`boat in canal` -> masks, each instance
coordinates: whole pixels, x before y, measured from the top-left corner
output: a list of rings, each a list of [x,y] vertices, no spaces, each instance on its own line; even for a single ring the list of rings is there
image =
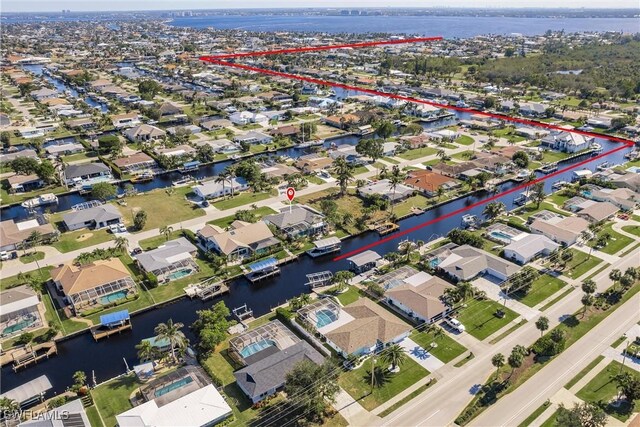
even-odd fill
[[[341,240],[336,237],[330,237],[321,239],[314,242],[315,247],[305,252],[313,258],[314,258],[332,253],[337,252],[341,250]]]
[[[590,145],[590,148],[594,154],[598,154],[602,152],[603,150],[602,145],[596,142],[592,142]]]
[[[548,174],[554,172],[558,170],[558,166],[557,163],[549,163],[551,164],[546,164],[542,166],[538,169],[539,171],[545,174]]]
[[[195,181],[195,178],[191,175],[187,175],[182,178],[174,181],[172,181],[172,186],[177,187],[188,185],[190,183]]]
[[[466,214],[462,216],[462,224],[465,228],[476,227],[479,222],[478,216],[470,214]]]
[[[131,180],[132,183],[140,183],[149,182],[153,180],[154,176],[153,172],[147,171],[135,176]]]
[[[570,184],[569,182],[560,180],[562,181],[560,181],[555,182],[552,186],[552,189],[557,190],[558,190],[564,187],[565,186]]]
[[[324,140],[313,140],[311,141],[303,142],[293,147],[296,149],[300,149],[309,148],[315,146],[320,146],[324,144]]]
[[[45,193],[35,198],[27,200],[20,205],[27,209],[31,209],[42,206],[58,203],[58,198],[55,194],[51,193]]]
[[[596,169],[599,171],[603,171],[610,168],[614,166],[611,162],[606,161],[597,165]]]
[[[520,195],[513,200],[513,202],[515,205],[522,206],[526,204],[529,200],[529,195],[526,193],[520,193]]]

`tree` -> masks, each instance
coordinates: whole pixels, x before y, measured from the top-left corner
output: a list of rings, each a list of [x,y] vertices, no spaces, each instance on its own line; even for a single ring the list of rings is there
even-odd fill
[[[585,402],[581,404],[576,403],[572,409],[566,409],[564,405],[560,403],[556,417],[556,425],[567,427],[604,427],[607,423],[607,415],[602,408],[595,404],[589,402]]]
[[[165,323],[160,323],[155,327],[154,332],[157,336],[158,340],[164,340],[168,341],[170,345],[172,360],[177,361],[175,350],[179,348],[184,348],[187,344],[187,339],[181,329],[184,325],[180,322],[174,323],[171,318]]]
[[[540,182],[533,185],[532,194],[532,198],[536,203],[536,208],[537,210],[546,197],[547,196],[544,189],[544,182]]]
[[[342,271],[337,271],[332,280],[332,283],[336,285],[338,293],[345,290],[349,284],[350,280],[355,276],[353,272],[344,270]]]
[[[509,356],[507,361],[512,370],[510,375],[512,375],[514,371],[522,365],[524,358],[524,356],[519,348],[516,345]]]
[[[35,171],[39,178],[48,183],[51,183],[54,179],[56,171],[55,167],[51,161],[44,159],[40,164]]]
[[[629,372],[623,372],[613,377],[618,387],[631,407],[633,409],[635,400],[640,399],[640,378],[638,375],[634,375]]]
[[[541,336],[543,335],[544,331],[546,331],[549,327],[549,320],[548,318],[544,316],[540,316],[536,322],[535,323],[537,329],[541,331]]]
[[[490,221],[492,221],[501,215],[506,211],[506,206],[501,202],[491,202],[487,204],[483,210],[483,215]]]
[[[496,372],[496,378],[501,368],[504,366],[505,362],[505,358],[503,354],[501,353],[497,353],[492,357],[491,361],[493,366],[497,369]]]
[[[374,163],[383,156],[383,143],[380,139],[376,139],[362,138],[356,146],[356,152],[361,155],[371,158],[372,162]],[[377,176],[379,173],[377,170]]]
[[[390,136],[391,136],[396,129],[392,123],[388,121],[381,121],[375,128],[377,135],[379,136],[384,140],[385,140]]]
[[[122,143],[120,139],[117,135],[110,134],[112,135],[108,135],[102,136],[98,139],[98,144],[100,151],[105,152],[113,153],[121,151]]]
[[[128,243],[128,241],[125,237],[121,236],[116,236],[113,241],[114,241],[114,249],[119,252],[121,253],[125,251],[127,247]]]
[[[385,349],[381,359],[386,363],[389,363],[391,366],[391,371],[396,371],[396,368],[398,368],[406,361],[407,357],[406,352],[404,348],[397,344],[393,344]]]
[[[203,144],[197,148],[197,156],[196,156],[199,161],[203,163],[208,163],[213,162],[215,156],[215,152],[211,146],[207,144]]]
[[[159,352],[157,348],[152,345],[151,341],[147,340],[141,340],[141,342],[135,346],[137,353],[138,359],[141,361],[150,361],[154,360],[159,357]]]
[[[529,157],[526,152],[522,151],[518,151],[513,155],[512,159],[513,163],[517,166],[524,169],[525,167],[526,169],[529,164]]]
[[[581,299],[581,302],[583,306],[583,312],[582,317],[587,312],[588,308],[594,304],[594,299],[592,295],[588,294],[585,293]]]
[[[586,280],[582,282],[582,289],[585,293],[589,295],[594,294],[597,288],[596,284],[593,280],[589,279]]]
[[[159,229],[160,234],[164,235],[167,242],[169,239],[169,238],[174,230],[172,226],[170,226],[166,225]]]
[[[336,174],[340,189],[340,195],[343,196],[345,195],[349,182],[353,180],[353,169],[351,165],[347,162],[345,158],[341,156],[336,159],[334,163],[335,172]]]
[[[331,359],[327,359],[323,364],[319,366],[308,360],[304,360],[296,364],[291,371],[287,373],[285,381],[284,390],[288,396],[294,396],[302,406],[298,409],[303,415],[306,420],[310,422],[317,422],[321,421],[323,416],[328,409],[335,401],[335,397],[339,390],[339,386],[337,382],[339,370]]]
[[[622,275],[620,270],[616,268],[617,269],[612,269],[609,274],[609,278],[613,281],[618,281],[621,279]]]
[[[212,351],[227,338],[227,331],[230,325],[227,319],[231,312],[222,300],[214,305],[211,309],[197,311],[198,319],[192,324],[192,328],[199,339],[198,346],[203,353],[207,353]]]
[[[388,177],[389,183],[393,193],[393,197],[391,205],[391,211],[393,214],[393,209],[394,205],[397,186],[403,182],[404,182],[405,176],[398,165],[393,165],[391,173]]]
[[[104,202],[105,201],[116,196],[117,192],[117,188],[114,185],[107,182],[100,182],[93,185],[91,191],[91,195],[95,198]]]
[[[134,219],[134,227],[138,230],[142,230],[146,224],[147,216],[146,212],[144,210],[140,210],[135,214]]]
[[[150,100],[154,98],[161,89],[161,86],[154,80],[148,79],[140,82],[138,88],[140,95],[144,100]]]
[[[71,389],[76,392],[80,391],[82,388],[86,386],[86,382],[87,378],[86,374],[82,371],[77,371],[73,374],[73,378],[74,384]]]

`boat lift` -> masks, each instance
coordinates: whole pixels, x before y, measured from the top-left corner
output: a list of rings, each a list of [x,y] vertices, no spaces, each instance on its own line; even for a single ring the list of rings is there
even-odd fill
[[[305,284],[309,286],[313,289],[314,288],[326,286],[330,284],[333,278],[333,273],[329,270],[320,272],[308,274],[306,275],[308,282]]]

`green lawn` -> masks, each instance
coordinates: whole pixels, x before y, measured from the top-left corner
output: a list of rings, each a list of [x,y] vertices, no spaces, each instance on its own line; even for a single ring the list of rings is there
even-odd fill
[[[384,157],[381,159],[389,163],[394,164],[399,164],[400,162],[392,157]]]
[[[101,385],[92,390],[91,393],[96,407],[105,423],[105,427],[113,427],[117,425],[115,416],[132,408],[129,398],[134,391],[142,385],[137,379],[135,375],[124,376]]]
[[[249,205],[268,198],[272,196],[268,193],[261,193],[245,192],[230,198],[213,203],[213,206],[220,210],[224,210],[229,209],[236,207],[245,205]]]
[[[91,427],[105,427],[103,424],[97,409],[95,405],[86,408],[85,410],[90,423]]]
[[[610,234],[610,238],[607,242],[605,247],[598,249],[605,253],[613,255],[622,250],[626,248],[630,245],[634,243],[634,239],[627,236],[621,234],[617,232],[612,229],[612,223],[608,223],[599,233],[598,231],[598,237],[606,233]],[[593,242],[589,242],[589,246],[593,246],[597,243],[594,240]],[[639,227],[634,227],[637,229]]]
[[[640,374],[634,369],[623,365],[617,361],[613,361],[599,373],[575,395],[584,401],[593,402],[597,402],[602,401],[606,403],[617,397],[618,393],[616,383],[612,378],[620,372],[626,372],[640,379]],[[606,406],[605,411],[614,417],[622,421],[626,421],[629,417],[632,411],[630,405],[626,402],[616,408],[610,405]],[[635,402],[636,408],[640,401],[638,398]]]
[[[179,187],[171,190],[168,192],[164,189],[160,189],[134,196],[126,197],[125,200],[127,206],[116,205],[122,213],[125,224],[129,226],[133,225],[133,218],[137,211],[142,210],[147,213],[147,220],[143,230],[147,230],[157,228],[202,216],[206,213],[196,205],[186,200],[186,195],[192,191],[189,187]]]
[[[340,303],[344,306],[348,305],[356,301],[360,298],[360,293],[359,289],[355,286],[350,286],[344,293],[340,293],[336,294],[336,298],[340,301]]]
[[[195,260],[199,267],[199,271],[196,273],[177,280],[170,281],[169,283],[159,285],[149,291],[156,303],[168,300],[177,296],[184,295],[184,288],[188,285],[194,283],[198,283],[203,280],[211,277],[219,273],[219,271],[215,271],[211,265],[202,259],[196,257]]]
[[[451,157],[455,159],[462,160],[469,160],[473,157],[474,153],[473,152],[469,150],[466,150],[461,152],[453,154]]]
[[[316,175],[305,175],[305,180],[306,178],[308,182],[314,184],[321,185],[325,183],[325,181]]]
[[[403,406],[411,400],[421,394],[438,381],[434,378],[429,382],[421,386],[397,402],[378,414],[379,417],[383,418],[387,416],[395,411],[399,408]]]
[[[455,141],[456,143],[467,146],[471,145],[475,142],[473,138],[469,136],[465,135],[460,135]]]
[[[570,156],[572,154],[561,152],[548,150],[543,153],[543,155],[542,162],[547,163],[556,162],[564,159]]]
[[[520,302],[530,307],[533,307],[557,292],[567,284],[560,279],[544,274],[542,274],[536,279],[527,295],[519,299]]]
[[[540,423],[540,427],[557,427],[556,420],[558,414],[558,410],[556,410],[552,415],[541,424]]]
[[[139,243],[139,247],[144,250],[148,250],[157,248],[162,245],[166,244],[167,241],[173,240],[182,237],[182,230],[178,229],[179,230],[172,230],[168,238],[163,234],[151,238],[140,240]]]
[[[601,362],[604,358],[604,356],[600,355],[592,361],[564,386],[565,389],[569,390],[579,381],[585,376]]]
[[[396,156],[406,160],[414,160],[423,157],[429,156],[437,153],[438,151],[437,149],[430,147],[424,147],[415,149],[408,150]]]
[[[590,256],[586,253],[579,251],[575,249],[569,249],[573,254],[573,258],[567,265],[563,273],[565,276],[572,278],[577,278],[581,276],[599,264],[602,260],[592,255]]]
[[[260,220],[265,216],[278,213],[276,211],[270,208],[265,206],[266,207],[260,207],[256,209],[250,209],[250,212],[255,216],[256,220]],[[221,218],[207,222],[210,224],[223,228],[230,226],[230,224],[236,220],[235,215],[225,217]]]
[[[428,206],[429,199],[422,195],[416,194],[396,204],[393,209],[394,214],[398,217],[402,217],[407,215],[411,213],[411,207],[424,208]]]
[[[45,294],[47,295],[42,295],[42,300],[45,306],[46,310],[46,317],[49,322],[53,320],[58,321],[58,317],[61,321],[62,329],[63,334],[67,335],[84,329],[88,327],[87,323],[76,321],[66,317],[65,312],[61,309],[55,307],[53,302],[49,294]]]
[[[68,191],[66,187],[62,186],[48,186],[37,190],[21,193],[9,193],[4,187],[0,189],[0,198],[2,202],[2,205],[7,205],[22,202],[26,200],[34,198],[42,194],[49,193],[60,194]],[[9,172],[3,169],[2,172]]]
[[[96,230],[83,229],[74,231],[61,233],[58,240],[52,243],[51,245],[63,253],[85,248],[112,240],[113,234],[109,233],[106,229]]]
[[[411,334],[410,338],[419,345],[428,351],[445,364],[456,358],[468,349],[447,335],[438,338],[434,338],[434,335],[425,331],[415,331]],[[431,343],[437,344],[437,347],[433,348],[431,347]]]
[[[377,372],[376,376],[378,383],[371,394],[371,363],[370,359],[366,360],[362,366],[354,370],[342,374],[338,381],[339,385],[365,408],[370,411],[392,398],[415,383],[429,374],[429,372],[409,357],[407,357],[399,372],[394,374],[388,371],[389,364],[383,362],[379,357],[376,362]]]
[[[633,234],[639,237],[640,237],[640,227],[638,226],[634,226],[628,225],[630,226],[624,226],[623,225],[622,230],[628,233]]]
[[[100,311],[94,314],[84,317],[87,319],[91,320],[95,326],[96,325],[100,324],[100,316],[110,313],[127,309],[131,313],[136,311],[147,307],[153,304],[153,301],[149,295],[149,293],[145,291],[138,285],[138,298],[129,302],[123,303],[114,307]]]
[[[518,425],[518,427],[527,427],[531,424],[549,407],[550,403],[551,402],[545,402],[527,417],[523,422]]]
[[[473,300],[468,303],[468,307],[461,309],[456,318],[465,326],[468,333],[480,340],[483,340],[508,324],[515,319],[518,315],[510,309],[506,308],[501,304],[491,300],[483,300],[481,301]],[[505,310],[505,316],[499,319],[494,313],[499,309]]]
[[[44,252],[37,251],[35,252],[30,252],[26,254],[19,257],[20,261],[23,263],[30,263],[35,261],[39,261],[45,258],[45,256]]]

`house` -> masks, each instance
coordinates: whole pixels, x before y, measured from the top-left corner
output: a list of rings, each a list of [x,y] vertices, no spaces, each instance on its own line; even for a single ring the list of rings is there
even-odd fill
[[[97,125],[93,119],[89,118],[79,118],[81,119],[70,120],[66,122],[66,126],[71,129],[75,130],[86,131],[97,127]]]
[[[58,290],[64,293],[66,302],[71,305],[76,314],[92,306],[109,304],[115,301],[126,298],[137,293],[137,288],[130,272],[118,257],[105,260],[98,260],[86,265],[79,266],[72,263],[60,265],[51,271],[52,280]]]
[[[187,156],[191,156],[195,154],[197,150],[191,146],[186,144],[182,144],[174,147],[166,148],[157,148],[154,150],[157,155],[161,156],[163,155],[169,157]]]
[[[40,88],[42,89],[35,90],[30,92],[30,96],[34,99],[39,102],[41,102],[47,99],[53,99],[58,97],[59,93],[55,90],[54,90],[47,88]]]
[[[182,108],[175,104],[170,102],[164,102],[158,109],[159,112],[161,117],[168,116],[170,116],[178,114],[183,114],[184,112]]]
[[[556,243],[544,235],[540,234],[529,234],[523,233],[522,237],[519,236],[518,240],[512,240],[511,243],[504,248],[504,257],[516,262],[521,265],[528,263],[539,256],[546,256],[560,247],[559,243]]]
[[[40,233],[41,239],[45,241],[53,237],[57,236],[58,233],[51,224],[42,222],[42,220],[34,219],[30,219],[18,222],[13,219],[7,219],[0,222],[0,250],[5,251],[9,251],[23,248],[33,232],[36,231]]]
[[[619,210],[617,206],[609,202],[594,202],[593,204],[580,210],[577,214],[578,217],[583,218],[593,223],[607,220],[613,217]]]
[[[118,224],[122,222],[122,215],[116,206],[109,204],[104,204],[87,209],[77,210],[69,212],[63,215],[63,222],[67,230],[72,231],[78,230],[83,228],[96,229],[101,229],[113,224]]]
[[[38,160],[38,155],[36,151],[31,149],[23,149],[25,150],[20,150],[3,152],[0,156],[0,164],[5,164],[10,162],[18,158],[32,158]]]
[[[295,206],[284,208],[278,214],[268,215],[263,218],[263,221],[273,226],[281,232],[291,238],[295,238],[303,236],[310,237],[325,233],[327,226],[323,215],[319,212],[305,205],[295,205]]]
[[[215,153],[222,153],[227,154],[239,152],[242,149],[239,145],[225,138],[212,140],[211,139],[194,141],[195,146],[207,145],[211,147]]]
[[[468,281],[480,275],[489,275],[501,281],[507,280],[510,276],[520,270],[519,266],[496,256],[483,250],[467,245],[462,245],[450,250],[447,256],[438,263],[438,269],[456,281]]]
[[[240,135],[233,136],[233,141],[239,144],[243,143],[250,144],[268,144],[273,141],[273,137],[267,134],[260,132],[254,131],[250,131]]]
[[[390,345],[400,342],[407,337],[412,329],[411,326],[368,298],[360,298],[360,299],[342,308],[342,312],[347,315],[340,320],[329,325],[334,327],[322,333],[326,339],[326,343],[344,357],[351,355],[359,356],[379,351]]]
[[[137,406],[117,415],[116,419],[118,427],[210,427],[222,422],[232,414],[231,408],[215,386],[210,381],[202,370],[193,366],[186,366],[158,378],[142,386],[140,391],[141,399],[136,400]]]
[[[39,413],[32,418],[22,422],[17,427],[66,427],[70,425],[74,427],[92,427],[81,399],[74,399],[63,405],[54,408],[44,413]]]
[[[155,168],[157,165],[154,159],[147,154],[143,152],[137,152],[124,157],[118,158],[111,161],[124,173],[131,173],[137,171]]]
[[[588,229],[589,221],[579,217],[563,217],[553,216],[546,219],[542,218],[535,219],[529,226],[532,232],[544,235],[553,241],[564,245],[569,246],[577,242],[580,237],[582,232]]]
[[[330,116],[322,118],[322,122],[329,126],[331,126],[340,129],[345,129],[352,125],[357,125],[360,121],[360,117],[354,114],[345,114],[340,116]]]
[[[275,136],[286,137],[296,137],[300,132],[300,127],[292,125],[285,125],[287,126],[282,126],[278,128],[270,130],[269,133],[272,136],[277,137]]]
[[[243,111],[239,112],[235,112],[229,116],[229,120],[235,125],[239,125],[241,126],[253,123],[258,124],[265,126],[268,124],[268,118],[264,115],[259,113],[255,113],[248,111]]]
[[[594,138],[573,132],[554,130],[542,138],[541,141],[540,147],[561,151],[569,153],[574,153],[583,150],[588,149]]]
[[[404,183],[408,186],[413,188],[419,191],[428,197],[433,197],[438,195],[440,191],[447,191],[460,186],[460,183],[455,179],[427,170],[416,170],[410,172],[409,176],[405,179]]]
[[[197,232],[197,236],[204,247],[208,250],[214,250],[224,256],[229,260],[242,259],[255,256],[265,255],[272,252],[282,244],[273,234],[265,222],[259,221],[255,223],[250,223],[237,220],[230,225],[230,229],[226,231],[214,225],[207,225]]]
[[[224,119],[217,119],[207,118],[200,121],[199,124],[200,127],[206,130],[217,130],[228,127],[232,125],[231,121]]]
[[[133,142],[148,142],[163,138],[167,135],[165,131],[157,127],[151,125],[145,124],[141,124],[136,126],[129,128],[123,132],[124,136],[129,140]]]
[[[640,173],[632,173],[630,172],[615,178],[610,181],[615,187],[620,188],[624,188],[629,189],[637,193],[640,193]]]
[[[621,209],[628,211],[632,211],[640,202],[640,193],[628,188],[619,188],[613,189],[595,187],[583,192],[584,196],[599,202],[607,202],[612,204]]]
[[[139,267],[145,272],[155,275],[160,283],[178,279],[185,277],[198,271],[199,268],[193,258],[198,249],[184,237],[169,241],[156,249],[150,250],[134,256]]]
[[[101,182],[107,182],[113,180],[113,176],[109,167],[102,163],[96,162],[88,163],[67,165],[64,171],[64,180],[67,186],[75,186]]]
[[[19,334],[39,328],[43,326],[44,312],[45,310],[44,305],[40,300],[38,294],[27,285],[22,285],[5,290],[0,293],[0,339],[4,339]]]
[[[370,196],[377,195],[393,203],[401,201],[413,195],[414,189],[408,186],[401,184],[396,185],[394,188],[388,179],[383,179],[358,188],[357,191],[360,196]]]
[[[61,141],[56,141],[45,146],[45,152],[50,155],[57,156],[61,156],[68,155],[76,153],[84,152],[86,150],[82,144],[67,140],[63,140]]]
[[[451,309],[443,302],[443,296],[447,289],[454,289],[455,287],[439,277],[430,276],[427,280],[416,283],[410,281],[406,282],[387,290],[384,295],[386,302],[392,306],[407,314],[411,318],[427,323],[431,323],[443,317]]]
[[[544,104],[536,103],[524,103],[520,105],[519,112],[523,115],[533,117],[543,117],[547,108]]]
[[[141,122],[138,113],[132,112],[128,113],[116,115],[112,115],[111,118],[113,126],[118,129],[128,127],[133,127],[139,125]]]
[[[294,163],[295,167],[302,171],[304,173],[309,173],[307,174],[318,172],[322,170],[330,168],[332,165],[334,160],[330,157],[320,156],[316,154],[310,154],[303,156],[299,157],[297,161]]]
[[[271,352],[263,358],[235,372],[236,383],[240,388],[254,404],[274,394],[284,386],[287,374],[292,371],[295,365],[303,361],[308,361],[320,365],[324,362],[324,358],[321,354],[305,341],[299,341],[294,344],[282,350]]]
[[[217,182],[214,180],[207,181],[202,184],[192,187],[197,196],[203,199],[210,199],[219,197],[230,194],[248,190],[249,189],[249,185],[245,179],[241,177],[235,177],[221,182]]]
[[[10,176],[6,180],[7,184],[11,193],[17,193],[31,191],[40,188],[46,183],[35,174],[25,175],[19,174],[15,174]]]

